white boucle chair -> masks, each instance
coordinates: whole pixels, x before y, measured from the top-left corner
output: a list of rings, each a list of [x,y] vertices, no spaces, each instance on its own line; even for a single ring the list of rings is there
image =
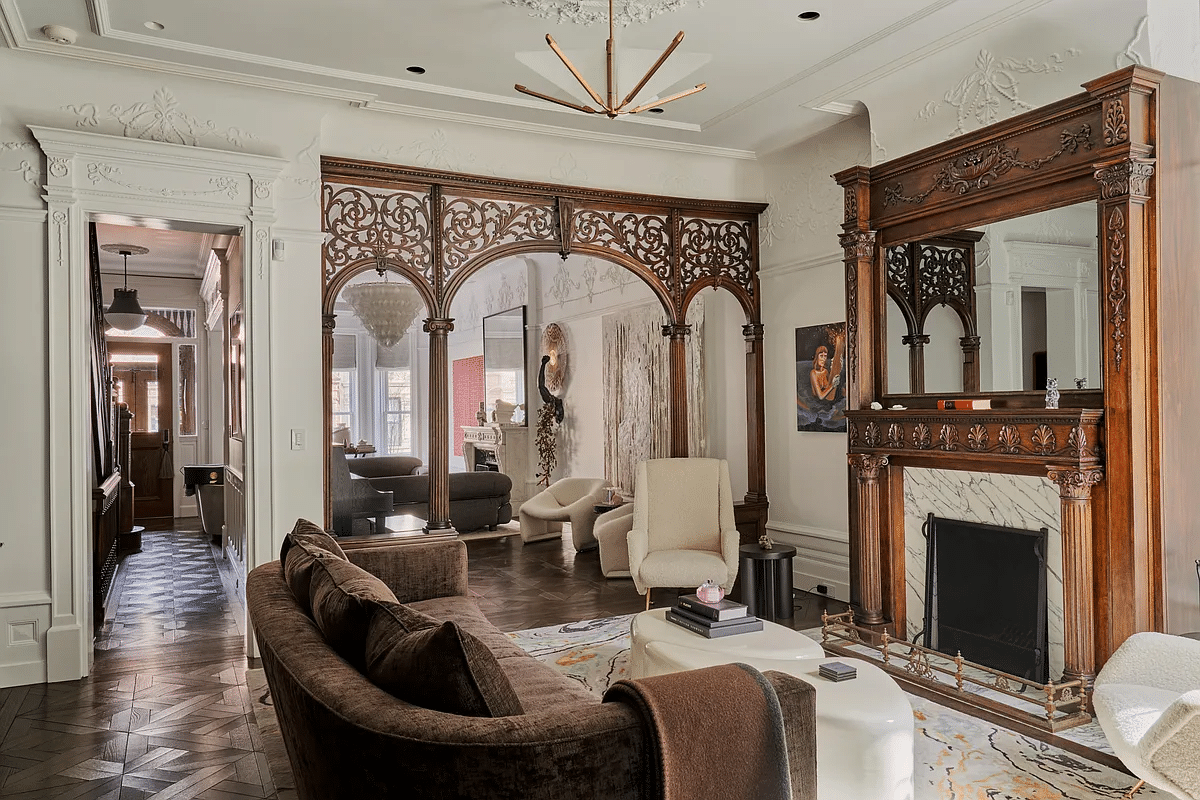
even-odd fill
[[[739,538],[735,525],[732,493],[726,460],[703,458],[649,459],[638,464],[635,481],[634,521],[628,537],[630,573],[638,592],[647,596],[647,608],[650,603],[650,589],[654,587],[694,587],[712,579],[728,592],[737,578]]]
[[[521,535],[523,542],[527,543],[561,536],[563,522],[570,522],[573,546],[578,550],[588,549],[597,545],[593,530],[596,517],[594,506],[603,500],[606,484],[604,479],[582,478],[562,478],[522,504],[519,513]]]
[[[1145,632],[1130,636],[1109,659],[1095,680],[1092,702],[1097,719],[1116,755],[1134,775],[1157,789],[1191,800],[1200,800],[1200,641],[1168,634]]]

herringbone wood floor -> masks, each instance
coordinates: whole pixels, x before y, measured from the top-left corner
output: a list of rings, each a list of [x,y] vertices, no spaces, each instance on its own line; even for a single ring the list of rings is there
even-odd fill
[[[120,567],[113,613],[99,632],[92,674],[81,681],[0,689],[0,798],[15,800],[241,800],[295,796],[291,791],[276,794],[251,708],[245,677],[248,664],[243,647],[244,612],[228,571],[221,570],[205,535],[193,528],[143,534],[143,552],[127,558]],[[522,544],[519,535],[501,539],[468,542],[471,588],[489,619],[504,631],[638,612],[645,605],[628,580],[604,580],[596,551],[576,553],[567,540]],[[813,596],[800,603],[793,625],[798,628],[817,624],[826,599]],[[655,595],[656,605],[670,601],[661,591]]]

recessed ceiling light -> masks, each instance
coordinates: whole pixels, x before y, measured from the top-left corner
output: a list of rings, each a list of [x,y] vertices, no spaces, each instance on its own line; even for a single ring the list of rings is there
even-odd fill
[[[413,65],[406,68],[408,72],[420,75],[426,73],[426,69],[420,66]]]
[[[807,11],[802,13],[798,15],[798,18],[803,21],[813,21],[817,20],[820,16],[820,12],[811,11]]]
[[[150,30],[155,31],[160,31],[164,30],[166,26],[163,23],[156,21],[151,20],[144,22],[144,27]]]
[[[664,109],[660,107],[655,107],[657,108],[652,108],[648,110],[652,113],[660,114],[665,112],[665,109]]]

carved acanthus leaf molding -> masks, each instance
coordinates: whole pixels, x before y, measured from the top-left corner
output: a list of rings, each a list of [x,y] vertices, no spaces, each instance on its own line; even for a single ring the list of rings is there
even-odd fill
[[[887,456],[879,455],[852,454],[847,457],[850,465],[856,469],[860,481],[874,481],[878,479],[879,471],[890,463]]]
[[[1037,170],[1065,154],[1076,154],[1081,146],[1085,151],[1092,148],[1090,125],[1084,124],[1076,131],[1063,130],[1060,134],[1060,147],[1049,154],[1033,160],[1021,160],[1017,149],[1012,149],[1002,142],[955,157],[934,175],[934,182],[928,189],[915,195],[905,195],[902,183],[898,182],[890,187],[884,187],[884,208],[900,203],[919,204],[935,192],[966,194],[971,191],[986,188],[994,180],[1014,169]]]
[[[1112,199],[1125,196],[1148,197],[1148,183],[1154,172],[1154,162],[1145,160],[1127,159],[1125,160],[1096,170],[1094,176],[1101,186],[1101,195],[1103,199]]]
[[[1103,126],[1104,140],[1105,145],[1112,145],[1122,143],[1128,140],[1129,128],[1123,98],[1115,97],[1104,101],[1103,108],[1103,114],[1104,122]]]
[[[1099,469],[1068,469],[1052,468],[1047,471],[1048,478],[1058,485],[1061,498],[1072,500],[1088,500],[1091,496],[1092,488],[1102,480],[1104,475],[1103,470]]]
[[[243,148],[246,142],[257,140],[256,136],[232,126],[222,131],[214,120],[203,120],[182,111],[177,100],[169,88],[161,87],[149,102],[138,102],[126,107],[114,103],[103,118],[94,104],[68,105],[62,108],[77,116],[76,126],[80,128],[98,127],[103,119],[110,119],[123,125],[123,137],[194,146],[200,145],[207,138],[219,139],[237,148]]]
[[[1090,441],[1085,426],[1075,425],[1063,436],[1062,447],[1053,428],[1048,424],[1030,420],[1015,421],[992,418],[943,422],[934,417],[923,416],[912,420],[896,421],[885,420],[885,426],[870,418],[860,425],[851,420],[848,424],[848,444],[852,450],[896,450],[910,447],[918,451],[937,449],[943,452],[966,452],[973,455],[996,455],[1026,459],[1032,458],[1074,462],[1084,462],[1101,459],[1101,444]],[[934,427],[938,428],[935,442]]]

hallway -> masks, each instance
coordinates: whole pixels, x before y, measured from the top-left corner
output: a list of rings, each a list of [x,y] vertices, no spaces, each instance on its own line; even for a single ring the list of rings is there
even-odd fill
[[[150,798],[231,800],[276,797],[246,690],[241,611],[232,607],[206,535],[197,530],[144,533],[143,551],[124,560],[120,571],[116,610],[100,631],[91,676],[80,681],[0,689],[0,798],[18,800],[140,800]]]

